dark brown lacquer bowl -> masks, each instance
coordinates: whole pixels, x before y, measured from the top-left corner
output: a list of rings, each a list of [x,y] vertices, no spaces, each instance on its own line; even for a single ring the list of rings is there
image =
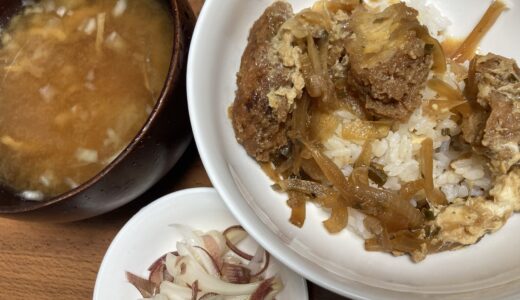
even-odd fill
[[[191,140],[191,133],[186,102],[185,75],[188,50],[195,19],[187,0],[164,0],[169,2],[174,24],[173,52],[167,79],[159,99],[143,128],[120,155],[109,165],[97,175],[77,188],[59,196],[41,202],[25,201],[9,188],[0,186],[0,216],[10,218],[46,222],[68,222],[92,217],[116,209],[131,201],[148,189],[170,170],[186,149]],[[21,9],[22,0],[0,0],[0,25],[5,25],[13,15]]]

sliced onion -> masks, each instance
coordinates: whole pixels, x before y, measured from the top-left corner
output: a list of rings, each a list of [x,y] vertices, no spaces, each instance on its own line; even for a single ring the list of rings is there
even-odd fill
[[[257,282],[242,284],[235,284],[227,282],[206,273],[203,269],[196,261],[189,257],[182,257],[174,272],[177,274],[176,278],[179,282],[190,283],[196,281],[197,279],[199,288],[204,291],[233,296],[252,294],[258,287],[261,283]],[[181,272],[184,264],[185,271]]]
[[[327,181],[327,179],[315,161],[312,157],[309,159],[303,159],[301,165],[301,169],[304,171],[307,176],[316,181],[322,183]],[[308,150],[307,153],[309,153]]]
[[[155,295],[156,288],[154,284],[148,280],[141,277],[130,272],[126,272],[126,276],[128,281],[129,282],[137,288],[143,297],[147,298],[151,297]]]
[[[280,186],[283,191],[295,191],[309,195],[321,197],[331,192],[330,188],[323,185],[319,183],[312,181],[297,179],[286,179],[280,182]]]
[[[191,300],[197,300],[197,296],[199,291],[198,285],[198,281],[196,279],[191,286],[192,292],[192,296]]]
[[[433,241],[429,240],[428,243],[428,249],[429,253],[436,253],[446,251],[448,251],[463,247],[465,245],[458,244],[460,243],[453,242],[437,241],[439,240]]]
[[[419,233],[415,233],[410,231],[400,231],[393,234],[391,241],[392,247],[393,250],[408,253],[412,253],[421,249],[423,243],[425,242],[419,238]]]
[[[344,229],[348,224],[348,207],[342,206],[337,206],[332,208],[331,214],[330,218],[324,221],[323,223],[327,231],[332,234],[337,233]]]
[[[198,300],[225,300],[225,297],[221,295],[214,293],[206,293]]]
[[[215,276],[219,276],[220,274],[219,268],[218,264],[214,261],[213,257],[202,247],[198,246],[191,246],[182,242],[177,242],[177,248],[180,256],[193,258],[208,274]]]
[[[293,138],[302,138],[306,139],[308,135],[308,129],[310,121],[309,115],[309,111],[310,99],[305,92],[302,97],[298,102],[293,113],[292,124],[292,130],[294,131]],[[293,159],[297,159],[294,156]]]
[[[168,271],[166,267],[166,263],[164,266],[163,275],[163,281],[174,282],[174,278]]]
[[[373,238],[365,240],[364,246],[366,251],[377,252],[383,252],[388,251],[382,247],[379,243],[376,238]]]
[[[464,115],[465,111],[463,107],[468,104],[462,93],[459,89],[453,87],[444,81],[437,78],[435,78],[428,81],[427,85],[438,94],[439,97],[444,99],[427,100],[423,108],[426,114],[436,117],[443,113],[458,112]]]
[[[322,71],[322,77],[327,78],[329,73],[328,68],[329,46],[329,42],[328,37],[324,37],[319,40],[318,46]]]
[[[392,191],[371,187],[369,184],[368,175],[368,167],[358,167],[353,170],[349,178],[349,191],[356,199],[359,204],[364,207],[376,207],[377,205],[386,204],[393,198],[396,197],[396,193]]]
[[[213,266],[216,271],[216,275],[221,276],[222,274],[219,265],[217,261],[206,249],[202,247],[194,246],[194,248],[196,248],[200,250],[201,251],[206,254],[209,259],[213,264]],[[207,272],[211,274],[213,273],[209,272]]]
[[[315,72],[311,59],[308,53],[302,53],[301,58],[301,71],[305,81],[305,89],[309,96],[313,98],[320,98],[323,94],[322,85],[323,87],[323,79],[320,75]]]
[[[261,294],[265,287],[261,286],[260,276],[266,271],[270,262],[270,255],[266,251],[259,247],[253,257],[233,246],[248,235],[241,226],[233,226],[225,230],[223,235],[216,231],[211,231],[204,234],[196,232],[192,232],[212,248],[213,256],[207,248],[181,242],[177,243],[178,251],[164,255],[158,259],[149,267],[150,273],[148,280],[127,272],[127,279],[139,290],[143,297],[154,299],[197,299],[201,293],[206,292],[198,299],[217,300],[247,296],[255,294]],[[232,257],[219,268],[218,264],[214,257],[215,255],[220,261],[224,260],[222,256],[230,250],[243,258],[251,260],[248,265],[243,265],[238,257]],[[277,278],[271,282],[264,299],[273,299],[281,288],[281,284]],[[231,262],[234,258],[237,262],[236,264]]]
[[[453,102],[457,102],[464,101],[463,95],[462,95],[461,91],[453,87],[444,81],[440,79],[436,78],[435,78],[428,80],[427,85],[427,86],[433,90],[440,96],[445,98],[449,101]]]
[[[361,153],[358,158],[354,164],[354,167],[369,167],[370,165],[372,153],[372,145],[370,140],[368,140],[363,144]]]
[[[427,199],[431,204],[438,205],[445,205],[448,203],[446,198],[444,194],[440,191],[434,187],[433,178],[433,141],[431,138],[427,138],[422,142],[420,151],[421,161],[421,171],[424,178],[424,186]]]
[[[391,125],[388,124],[388,122],[373,122],[361,120],[360,119],[350,122],[343,127],[342,132],[342,137],[346,139],[361,140],[361,141],[368,140],[378,139],[386,137],[390,131]]]
[[[309,197],[304,194],[296,191],[288,191],[289,198],[287,201],[288,206],[291,208],[291,215],[289,221],[294,225],[300,228],[304,225],[306,214],[306,203]]]
[[[224,230],[222,234],[223,237],[225,242],[227,243],[226,241],[226,237],[231,243],[236,244],[237,244],[242,241],[249,236],[247,232],[239,225],[234,225],[236,226],[231,226]]]
[[[302,18],[290,18],[282,25],[279,31],[285,30],[289,32],[293,35],[298,39],[304,39],[307,35],[308,33],[307,28],[304,27],[302,23],[305,21],[300,19]]]
[[[193,293],[192,289],[187,287],[188,286],[181,286],[177,284],[171,282],[165,281],[163,281],[160,286],[160,294],[165,295],[170,299],[191,299],[193,294]]]
[[[275,172],[279,174],[279,176],[283,177],[287,177],[291,175],[290,172],[292,172],[294,164],[294,160],[293,157],[290,157],[282,163],[275,168]],[[279,178],[278,182],[280,180]]]
[[[480,42],[485,35],[495,23],[500,15],[507,9],[506,5],[503,1],[499,0],[494,0],[485,13],[479,22],[476,26],[464,41],[461,45],[452,55],[453,60],[459,63],[462,63],[468,60],[472,59]]]
[[[294,160],[291,170],[291,174],[288,176],[300,176],[300,172],[302,159],[301,155],[302,149],[302,145],[298,142],[294,142],[292,149],[293,155],[292,153],[293,162]]]
[[[456,102],[453,102],[445,100],[428,100],[424,102],[423,111],[424,109],[425,114],[433,118],[438,118],[443,116],[443,114],[454,112],[463,112],[459,109],[469,103],[464,100]]]
[[[155,269],[159,266],[164,264],[164,259],[165,261],[166,254],[165,254],[152,263],[148,269],[148,271],[151,271]]]
[[[310,123],[310,139],[313,140],[324,141],[328,139],[333,136],[340,122],[339,118],[332,114],[328,112],[322,112],[318,110],[314,109],[312,112]],[[306,159],[311,158],[309,153],[310,156]]]
[[[170,252],[166,254],[165,254],[157,259],[154,263],[152,263],[148,269],[148,271],[152,271],[153,269],[157,268],[158,265],[163,265],[165,261],[167,254],[170,254],[174,256],[179,256],[178,251],[172,251],[174,252]]]
[[[159,286],[162,281],[164,281],[165,267],[164,262],[160,263],[162,264],[157,264],[155,268],[151,270],[150,271],[150,272],[148,280],[157,287]]]
[[[250,262],[248,263],[247,268],[254,274],[258,272],[261,268],[264,257],[266,251],[261,247],[259,245],[256,250],[254,255]]]
[[[333,21],[330,12],[327,7],[326,2],[323,2],[323,6],[322,4],[323,10],[316,10],[320,13],[325,17],[327,21],[332,27]],[[315,8],[314,4],[311,8],[311,10],[317,11],[313,8]]]
[[[251,296],[249,300],[264,300],[273,299],[272,297],[280,290],[281,290],[283,286],[279,278],[277,277],[273,277],[263,281]]]
[[[280,175],[275,169],[272,163],[260,163],[261,167],[264,172],[272,181],[276,183],[280,181],[281,180]]]
[[[354,202],[351,195],[348,185],[347,181],[340,169],[335,165],[333,161],[320,152],[317,148],[313,146],[306,142],[305,145],[310,152],[319,167],[325,176],[340,193],[341,197],[345,201],[345,205],[352,207]]]
[[[258,249],[256,253],[255,252],[255,257],[253,258],[248,266],[250,269],[253,277],[257,277],[263,274],[267,269],[270,263],[270,254],[262,248],[258,246]],[[262,266],[262,262],[263,260],[263,264]],[[253,262],[255,262],[254,264],[253,266]]]
[[[464,92],[466,97],[472,102],[475,102],[477,99],[479,89],[478,84],[476,68],[477,70],[477,61],[472,59],[469,65],[469,66],[466,84]]]
[[[251,282],[251,277],[252,277],[250,269],[242,265],[224,262],[222,268],[222,279],[227,282],[238,284],[243,284]]]
[[[194,230],[188,226],[180,224],[172,224],[168,226],[175,228],[181,235],[186,243],[192,246],[196,246],[203,247],[204,245],[202,238],[194,232]]]
[[[323,88],[325,85],[325,83],[322,77],[316,74],[311,74],[307,77],[306,84],[306,90],[312,98],[319,98],[323,96],[324,92]]]
[[[390,241],[388,237],[388,234],[386,230],[378,219],[370,216],[367,216],[363,221],[365,227],[376,237],[372,239],[369,239],[368,246],[373,246],[375,244],[379,245],[384,252],[389,252],[392,250]],[[367,246],[366,242],[365,247]]]
[[[225,239],[221,233],[217,231],[213,230],[203,235],[202,238],[204,244],[204,248],[210,255],[217,264],[220,265],[222,255],[229,250],[226,245]]]
[[[358,0],[324,0],[326,1],[321,1],[317,2],[313,5],[312,9],[316,11],[320,11],[324,8],[333,13],[335,13],[340,10],[341,10],[347,13],[351,13],[354,9],[360,5],[360,1]]]
[[[407,201],[408,201],[416,194],[421,190],[424,189],[424,180],[422,179],[418,179],[418,180],[410,182],[404,183],[401,188],[399,192],[399,196],[402,200]]]
[[[317,12],[310,9],[304,9],[295,17],[303,19],[306,22],[312,24],[320,26],[328,31],[332,30],[332,25],[329,20],[326,19],[323,14]]]
[[[340,202],[339,197],[340,199],[340,195],[336,192],[332,192],[316,198],[315,201],[317,204],[323,207],[332,209],[336,207],[343,206],[344,204]]]
[[[178,274],[174,273],[176,272],[176,266],[179,261],[180,261],[180,257],[175,256],[169,253],[166,256],[165,261],[164,263],[169,274],[174,277],[178,275]]]
[[[350,177],[349,181],[352,187],[352,194],[360,201],[361,211],[378,219],[384,224],[387,229],[393,231],[402,229],[417,228],[421,226],[424,222],[424,218],[420,211],[414,207],[407,201],[400,199],[397,193],[390,191],[369,186],[368,181],[368,168],[364,167],[354,169]]]
[[[250,260],[254,257],[253,256],[244,252],[237,247],[231,240],[228,236],[233,232],[237,231],[246,232],[241,225],[237,225],[236,226],[232,226],[224,230],[223,235],[224,236],[226,240],[226,244],[230,249],[232,251],[239,256],[245,259]]]
[[[307,39],[307,49],[311,64],[313,68],[314,74],[314,75],[320,76],[324,73],[323,72],[319,51],[316,45],[312,36],[312,35],[308,34]]]

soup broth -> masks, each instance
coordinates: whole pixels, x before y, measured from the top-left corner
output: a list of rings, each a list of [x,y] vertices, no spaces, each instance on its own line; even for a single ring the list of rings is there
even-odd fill
[[[159,96],[167,75],[172,49],[173,25],[167,4],[160,1],[122,0],[45,0],[28,6],[5,27],[1,33],[0,56],[0,179],[2,183],[21,192],[28,199],[39,200],[66,192],[91,178],[117,157],[143,126]]]

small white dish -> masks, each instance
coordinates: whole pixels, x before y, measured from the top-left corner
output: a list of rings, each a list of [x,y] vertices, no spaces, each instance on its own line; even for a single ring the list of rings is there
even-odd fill
[[[269,187],[272,183],[257,164],[237,142],[227,112],[235,97],[236,77],[251,26],[274,0],[207,0],[193,35],[188,64],[187,87],[190,115],[195,139],[204,165],[213,184],[231,211],[250,234],[266,249],[286,265],[310,280],[337,293],[356,299],[458,299],[520,299],[520,213],[515,216],[499,231],[482,239],[479,243],[465,249],[432,255],[419,264],[412,263],[408,257],[393,257],[387,254],[364,251],[362,239],[346,230],[336,235],[328,234],[321,223],[328,215],[310,203],[307,208],[307,218],[303,229],[296,228],[288,222],[290,211],[285,202],[286,196],[275,192]],[[520,6],[517,1],[508,1],[514,6],[503,14],[484,39],[480,48],[482,52],[493,51],[499,54],[520,60],[520,36],[517,32],[520,27]],[[444,0],[427,0],[436,5],[443,14],[451,20],[453,25],[447,30],[456,37],[465,37],[492,1]],[[287,0],[297,12],[311,5],[315,0]]]
[[[135,287],[126,280],[125,272],[128,271],[143,277],[148,277],[148,267],[158,258],[168,252],[176,250],[176,241],[181,240],[182,236],[173,228],[168,225],[175,224],[181,224],[205,231],[214,229],[221,230],[238,223],[225,206],[215,190],[208,188],[198,188],[185,190],[167,195],[155,201],[141,210],[124,225],[111,244],[104,258],[98,273],[93,296],[94,300],[135,300],[143,298]],[[276,259],[272,259],[266,275],[280,274],[285,287],[277,297],[277,299],[295,299],[308,300],[308,294],[305,280],[279,263]],[[245,250],[253,250],[257,248],[252,243],[245,245]]]

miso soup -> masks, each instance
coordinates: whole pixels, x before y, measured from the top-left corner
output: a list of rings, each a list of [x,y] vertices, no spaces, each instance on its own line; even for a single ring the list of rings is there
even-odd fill
[[[39,200],[60,194],[78,186],[97,174],[123,150],[142,128],[159,96],[167,76],[173,45],[173,25],[167,2],[158,0],[45,0],[29,4],[0,31],[0,183],[18,191],[29,200]]]

